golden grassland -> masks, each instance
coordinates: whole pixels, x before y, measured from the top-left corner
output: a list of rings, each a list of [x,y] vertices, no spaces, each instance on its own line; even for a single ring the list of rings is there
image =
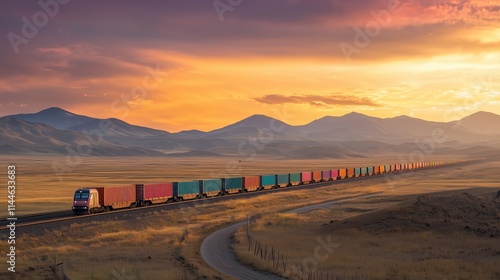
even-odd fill
[[[206,265],[199,255],[199,247],[204,237],[214,230],[234,221],[245,220],[248,216],[260,214],[265,218],[281,217],[279,213],[292,208],[329,201],[333,199],[382,190],[384,194],[381,204],[366,202],[365,209],[373,209],[398,201],[401,195],[441,190],[448,190],[479,186],[498,186],[492,171],[496,168],[490,162],[469,168],[452,167],[443,172],[439,169],[416,172],[411,176],[397,176],[390,185],[383,176],[365,181],[353,181],[342,184],[322,187],[312,191],[306,188],[283,194],[275,193],[227,202],[206,203],[200,201],[194,205],[181,210],[161,210],[148,214],[135,215],[123,220],[117,220],[105,223],[96,221],[75,223],[68,227],[56,228],[43,232],[20,234],[17,249],[18,260],[16,278],[21,279],[43,279],[51,275],[50,267],[56,262],[64,262],[64,273],[72,279],[228,279]],[[76,187],[106,184],[120,184],[130,182],[158,182],[158,178],[178,179],[214,177],[208,175],[226,166],[231,159],[183,159],[171,160],[137,158],[119,159],[86,159],[71,172],[63,176],[64,181],[58,181],[50,167],[51,158],[35,159],[18,158],[10,161],[18,166],[18,200],[21,208],[25,202],[34,202],[26,205],[25,213],[42,212],[50,208],[52,203],[58,203],[58,209],[69,209],[72,193]],[[257,159],[253,162],[243,163],[245,171],[240,175],[268,173],[322,169],[326,166],[340,167],[359,164],[368,165],[379,163],[376,159],[353,161],[285,161],[277,163],[270,159]],[[478,170],[487,170],[489,178],[476,177]],[[310,214],[320,217],[332,217],[326,212],[317,211]],[[287,229],[287,236],[294,237],[295,227]],[[383,163],[398,162],[396,158],[387,158]],[[357,214],[358,210],[344,210],[350,214]],[[0,278],[8,275],[0,272]]]
[[[89,157],[73,158],[69,157],[27,156],[0,156],[0,162],[4,163],[5,173],[9,164],[15,164],[17,172],[16,207],[18,216],[39,213],[71,209],[72,197],[76,189],[84,187],[149,183],[228,177],[286,172],[295,172],[351,167],[397,163],[402,161],[398,157],[389,155],[383,158],[376,159],[366,158],[361,159],[277,160],[258,155],[254,160],[250,161],[243,159],[229,157],[215,158],[135,157],[117,157],[113,158]],[[444,157],[433,157],[426,160],[442,160]],[[0,217],[5,217],[6,213],[0,213]],[[0,203],[4,204],[6,200],[2,199]]]
[[[425,177],[417,179],[407,187],[394,189],[390,194],[382,199],[377,197],[356,200],[303,214],[276,214],[265,216],[250,224],[249,229],[241,228],[236,234],[235,250],[241,262],[248,264],[258,269],[270,271],[296,279],[333,279],[500,279],[500,269],[497,264],[500,253],[499,237],[479,236],[463,231],[443,233],[430,230],[418,230],[406,232],[368,232],[364,229],[354,228],[349,221],[355,216],[377,209],[384,209],[395,202],[404,200],[400,195],[423,191],[480,187],[491,187],[491,192],[500,190],[495,175],[500,163],[489,163],[466,168],[454,168],[447,170],[446,174],[427,172]],[[256,249],[257,243],[260,248],[275,252],[275,258],[263,258]],[[319,242],[318,238],[335,244],[329,253]],[[499,212],[496,221],[483,221],[490,226],[500,230]],[[276,264],[277,255],[284,257],[286,266]],[[344,221],[345,225],[334,227],[340,221]],[[395,182],[396,185],[405,184],[409,182]]]

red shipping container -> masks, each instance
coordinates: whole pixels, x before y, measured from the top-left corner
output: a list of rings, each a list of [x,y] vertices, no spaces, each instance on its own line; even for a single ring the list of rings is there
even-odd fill
[[[149,201],[153,203],[162,203],[167,201],[168,199],[173,198],[173,184],[169,182],[167,183],[161,183],[151,184],[137,185],[137,191],[138,193],[137,200],[142,201]],[[142,193],[140,191],[142,187]]]
[[[260,186],[260,176],[245,176],[247,177],[243,177],[243,183],[244,189],[246,189],[248,191],[253,191],[257,190]]]
[[[114,209],[129,207],[131,204],[136,202],[136,185],[126,185],[128,186],[106,187],[97,187],[96,189],[99,194],[99,202],[101,206],[110,207]]]
[[[307,184],[305,183],[310,183],[312,180],[312,172],[302,172],[301,175],[301,179],[302,183]]]
[[[380,173],[380,166],[374,166],[374,174],[376,175]]]

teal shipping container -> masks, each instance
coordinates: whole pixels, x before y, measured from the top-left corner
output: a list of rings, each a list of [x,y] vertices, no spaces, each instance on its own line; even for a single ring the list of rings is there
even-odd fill
[[[280,187],[285,187],[289,185],[290,181],[290,174],[278,174],[280,175],[276,175],[277,185],[282,186]]]
[[[301,173],[291,173],[290,176],[290,183],[293,185],[299,185],[301,181]]]
[[[275,186],[276,184],[276,176],[274,175],[261,175],[260,178],[260,183],[261,187],[266,188],[270,188]]]
[[[243,179],[242,177],[238,177],[236,178],[222,178],[224,190],[226,192],[233,192],[242,190],[243,186]]]
[[[199,180],[199,182],[202,187],[203,194],[204,193],[210,193],[217,192],[221,192],[222,188],[222,183],[221,179],[210,179],[206,180]]]
[[[369,166],[371,167],[368,167],[368,175],[373,175],[373,166]]]
[[[355,168],[355,177],[360,177],[361,175],[361,168]]]
[[[367,167],[363,167],[362,169],[361,167],[361,176],[366,176],[368,172],[368,168]]]
[[[177,182],[177,192],[179,196],[193,194],[199,194],[200,190],[198,181],[192,181],[188,182]]]

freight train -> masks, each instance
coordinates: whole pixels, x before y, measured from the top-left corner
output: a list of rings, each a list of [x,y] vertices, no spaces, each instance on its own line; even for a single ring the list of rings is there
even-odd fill
[[[424,162],[375,166],[291,173],[275,174],[215,179],[186,181],[182,182],[171,182],[152,184],[141,184],[106,187],[84,188],[76,190],[73,200],[72,210],[76,214],[90,214],[118,209],[139,207],[162,203],[178,202],[191,199],[199,199],[236,193],[256,191],[338,180],[400,172],[459,163],[459,161],[439,161],[435,162]]]

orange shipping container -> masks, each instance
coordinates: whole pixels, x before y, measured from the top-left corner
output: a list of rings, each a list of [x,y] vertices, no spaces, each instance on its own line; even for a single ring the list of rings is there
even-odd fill
[[[345,169],[339,169],[339,175],[340,179],[345,179],[347,176],[347,170]]]
[[[313,181],[316,182],[320,182],[321,180],[321,171],[313,171]]]
[[[258,190],[256,189],[260,187],[260,176],[246,176],[248,177],[244,177],[244,189],[248,191],[253,191]]]
[[[355,169],[353,168],[348,168],[347,170],[347,174],[348,178],[354,178],[355,174]]]

